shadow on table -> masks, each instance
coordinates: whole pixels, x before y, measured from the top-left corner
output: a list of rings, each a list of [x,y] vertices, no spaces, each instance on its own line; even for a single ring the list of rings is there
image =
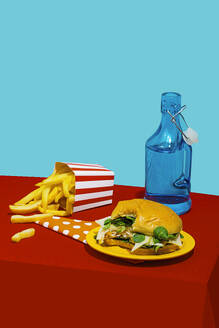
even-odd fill
[[[143,267],[154,267],[171,265],[180,263],[185,261],[190,258],[193,255],[194,251],[193,249],[190,253],[181,256],[177,258],[161,260],[149,260],[145,261],[141,260],[128,260],[120,258],[118,258],[108,255],[100,253],[96,251],[87,245],[86,244],[85,248],[88,254],[100,260],[114,264],[117,264],[127,266],[131,266],[135,265]]]

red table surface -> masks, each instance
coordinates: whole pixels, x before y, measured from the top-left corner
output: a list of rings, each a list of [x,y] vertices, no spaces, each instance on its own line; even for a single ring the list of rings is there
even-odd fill
[[[191,193],[192,203],[192,209],[181,217],[183,221],[183,229],[194,237],[196,241],[196,246],[193,252],[181,258],[156,262],[150,261],[135,265],[97,252],[84,244],[35,224],[11,224],[8,205],[13,203],[35,188],[34,184],[38,182],[43,178],[27,177],[16,177],[0,176],[1,195],[0,199],[1,205],[0,235],[1,313],[0,322],[4,322],[4,327],[15,325],[19,327],[74,325],[81,327],[91,324],[95,324],[99,327],[108,325],[115,326],[136,327],[143,324],[163,328],[172,326],[181,327],[219,327],[219,316],[218,312],[219,300],[219,263],[218,259],[219,247],[219,223],[218,206],[219,196]],[[138,187],[115,185],[114,189],[113,204],[73,214],[73,219],[92,220],[108,216],[119,200],[138,198],[143,198],[144,188]],[[36,231],[35,237],[14,244],[9,240],[13,234],[28,227],[34,227]]]

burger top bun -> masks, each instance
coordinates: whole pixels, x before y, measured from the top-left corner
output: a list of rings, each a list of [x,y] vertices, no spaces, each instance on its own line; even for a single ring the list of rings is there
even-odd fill
[[[132,227],[134,231],[148,235],[153,235],[153,231],[156,227],[161,226],[165,227],[168,231],[169,234],[179,233],[182,229],[182,221],[180,218],[173,210],[166,206],[156,202],[143,199],[131,199],[133,200],[120,201],[112,212],[111,217],[113,219],[123,216],[128,215],[135,215],[136,219]]]

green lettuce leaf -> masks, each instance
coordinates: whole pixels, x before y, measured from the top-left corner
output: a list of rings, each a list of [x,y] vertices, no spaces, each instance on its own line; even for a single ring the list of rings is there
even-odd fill
[[[139,243],[145,240],[145,235],[144,234],[136,233],[133,235],[133,239],[135,243]]]

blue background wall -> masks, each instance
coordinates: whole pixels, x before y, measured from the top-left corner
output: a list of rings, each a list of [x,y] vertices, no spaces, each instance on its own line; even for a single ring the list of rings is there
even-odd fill
[[[217,1],[169,1],[130,1],[126,0],[96,1],[47,1],[9,1],[0,1],[0,64],[1,154],[0,175],[48,176],[52,171],[55,161],[70,161],[102,164],[116,172],[116,184],[144,186],[144,142],[160,124],[160,96],[163,91],[176,91],[182,94],[182,103],[188,106],[185,116],[192,127],[199,132],[200,142],[193,146],[192,191],[219,195],[218,180],[218,128],[219,112],[218,105],[219,57],[218,34],[219,26]]]

